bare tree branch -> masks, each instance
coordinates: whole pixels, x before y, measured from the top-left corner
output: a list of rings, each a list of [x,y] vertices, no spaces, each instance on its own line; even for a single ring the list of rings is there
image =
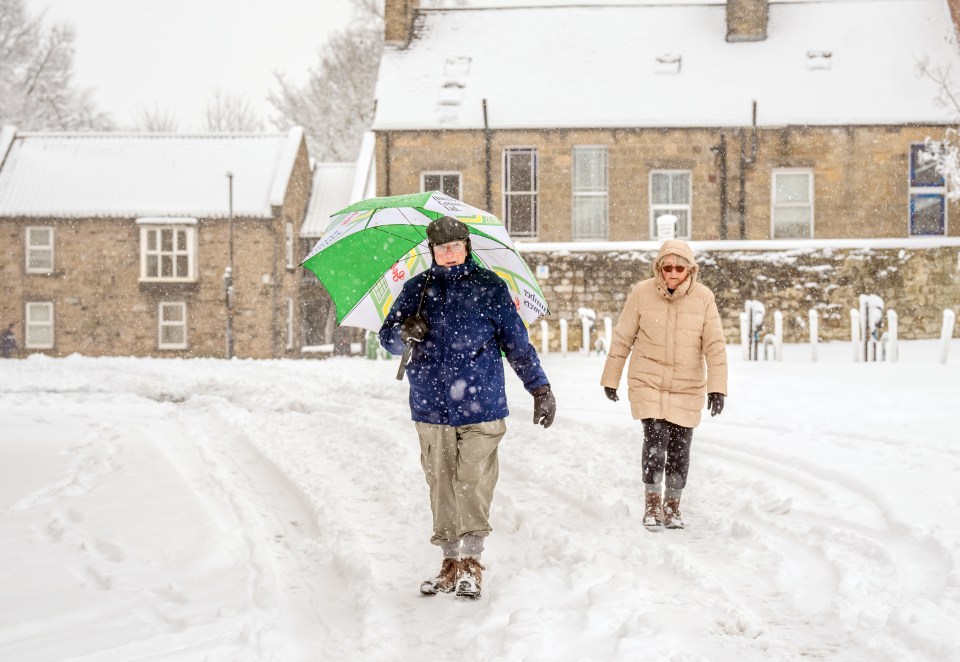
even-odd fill
[[[178,128],[178,120],[176,114],[172,111],[154,104],[154,107],[141,106],[137,114],[134,125],[135,129],[146,132],[155,133],[176,132]]]
[[[249,100],[242,96],[227,94],[218,89],[214,93],[213,98],[208,102],[205,113],[205,130],[212,132],[251,132],[264,130],[264,122],[251,106]]]
[[[298,85],[277,74],[278,90],[270,95],[269,100],[280,115],[274,122],[280,128],[298,125],[303,126],[312,152],[320,160],[346,161],[355,159],[363,133],[369,129],[373,119],[374,91],[382,46],[382,29],[380,24],[356,24],[334,35],[320,51],[318,64],[311,68],[303,85]]]
[[[27,130],[109,129],[114,125],[108,116],[96,110],[90,98],[90,92],[76,87],[73,82],[74,36],[73,29],[65,25],[56,25],[49,29],[44,28],[41,17],[33,18],[26,13],[23,0],[0,0],[0,124],[12,124]]]

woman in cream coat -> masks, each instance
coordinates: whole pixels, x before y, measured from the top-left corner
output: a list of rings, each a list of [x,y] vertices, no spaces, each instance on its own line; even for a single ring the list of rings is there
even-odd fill
[[[680,240],[669,240],[663,244],[653,266],[653,277],[637,283],[631,290],[614,331],[601,382],[608,399],[618,401],[617,391],[628,356],[630,360],[627,370],[628,392],[633,418],[641,420],[644,429],[643,478],[645,485],[645,510],[643,524],[648,527],[684,528],[679,506],[682,491],[686,483],[693,429],[700,423],[705,395],[712,416],[722,411],[727,390],[727,365],[724,334],[714,296],[710,289],[697,282],[698,267],[688,243]],[[665,477],[665,491],[661,492]]]

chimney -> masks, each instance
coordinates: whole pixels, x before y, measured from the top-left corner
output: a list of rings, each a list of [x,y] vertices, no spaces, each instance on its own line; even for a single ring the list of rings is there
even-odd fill
[[[948,0],[949,9],[953,19],[954,27],[959,37],[960,35],[960,0]]]
[[[385,0],[384,15],[384,34],[386,43],[398,46],[406,46],[411,38],[413,21],[419,7],[419,0]]]
[[[733,42],[764,41],[767,37],[768,11],[769,0],[727,0],[726,5],[727,32],[726,41]]]

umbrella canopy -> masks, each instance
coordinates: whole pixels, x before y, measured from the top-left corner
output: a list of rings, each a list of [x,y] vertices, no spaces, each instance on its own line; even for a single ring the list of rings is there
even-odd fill
[[[527,325],[549,312],[542,292],[529,268],[517,251],[502,222],[493,215],[438,192],[434,191],[415,194],[363,200],[335,213],[323,236],[301,264],[316,274],[331,296],[336,307],[338,324],[378,331],[393,302],[407,280],[430,267],[431,261],[425,227],[440,216],[449,216],[464,222],[471,233],[472,260],[498,274],[506,283],[521,317]]]

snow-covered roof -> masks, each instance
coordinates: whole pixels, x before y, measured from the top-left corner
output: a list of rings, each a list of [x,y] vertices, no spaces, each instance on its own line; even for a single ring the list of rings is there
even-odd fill
[[[482,102],[487,99],[490,128],[744,126],[751,122],[752,101],[757,100],[760,126],[943,123],[950,120],[948,110],[937,102],[938,86],[917,71],[920,60],[960,75],[960,52],[946,0],[854,0],[771,2],[767,38],[757,42],[727,43],[725,4],[594,2],[531,7],[489,8],[496,0],[423,0],[410,44],[404,48],[387,45],[380,66],[374,129],[475,129],[484,127]]]
[[[282,205],[304,133],[298,126],[285,133],[255,134],[59,133],[19,133],[7,126],[0,136],[0,216],[53,217],[65,218],[166,216],[227,217],[230,191],[226,172],[233,173],[233,210],[235,216],[271,217],[273,207]]]
[[[319,163],[315,166],[312,183],[311,195],[303,225],[299,236],[306,238],[320,238],[329,224],[331,214],[352,204],[351,195],[357,165],[353,163]]]

